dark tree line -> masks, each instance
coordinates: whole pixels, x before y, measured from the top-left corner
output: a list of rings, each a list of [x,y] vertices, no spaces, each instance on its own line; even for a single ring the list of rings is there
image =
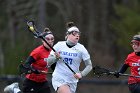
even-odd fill
[[[134,25],[130,26],[130,28],[137,28],[136,32],[129,30],[131,31],[123,30],[128,28],[121,22],[126,21],[131,22],[126,19],[125,21],[121,10],[125,8],[126,10],[136,10],[133,14],[140,15],[136,12],[139,12],[139,0],[12,0],[12,2],[9,0],[0,0],[0,26],[1,30],[0,39],[0,69],[1,67],[0,74],[16,74],[17,70],[16,68],[20,62],[25,60],[31,50],[35,47],[40,44],[40,40],[36,39],[28,32],[26,24],[27,20],[35,20],[37,27],[41,32],[46,26],[52,30],[56,38],[55,42],[62,40],[64,40],[64,36],[66,31],[65,24],[69,21],[73,21],[79,28],[82,33],[80,43],[83,43],[90,53],[93,63],[93,65],[97,64],[103,66],[110,67],[116,69],[122,62],[127,53],[131,51],[129,44],[130,37],[138,32],[140,28]],[[129,14],[130,11],[124,13],[130,15]],[[121,26],[118,25],[121,24]],[[124,37],[125,34],[125,39]]]

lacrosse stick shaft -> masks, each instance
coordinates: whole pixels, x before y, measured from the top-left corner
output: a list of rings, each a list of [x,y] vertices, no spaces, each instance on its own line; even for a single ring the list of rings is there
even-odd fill
[[[41,73],[46,74],[52,74],[52,72],[49,72],[41,71]]]
[[[120,76],[128,76],[138,78],[140,78],[140,76],[136,76],[128,74],[124,74],[120,73],[119,72]]]
[[[94,74],[99,76],[104,75],[115,75],[117,73],[115,71],[111,71],[105,68],[101,68],[100,66],[95,66],[93,69]],[[119,73],[120,76],[127,76],[131,77],[140,78],[140,76],[131,75],[129,74]]]
[[[127,76],[131,77],[140,78],[140,76],[136,76],[128,74],[119,73],[120,76]],[[113,75],[116,73],[114,72],[108,72]]]

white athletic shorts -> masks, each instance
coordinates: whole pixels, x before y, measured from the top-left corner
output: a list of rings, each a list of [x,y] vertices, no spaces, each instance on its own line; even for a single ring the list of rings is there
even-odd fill
[[[65,78],[59,77],[54,77],[53,75],[52,82],[53,87],[55,90],[56,92],[58,88],[62,85],[68,85],[69,86],[72,93],[75,93],[77,86],[77,82],[71,83],[68,82]]]

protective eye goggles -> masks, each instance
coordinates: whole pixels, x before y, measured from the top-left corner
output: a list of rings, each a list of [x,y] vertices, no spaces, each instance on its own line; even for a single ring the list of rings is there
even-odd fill
[[[73,31],[68,33],[71,34],[74,36],[79,35],[80,37],[81,33],[82,32]]]
[[[138,46],[140,45],[140,41],[134,40],[132,40],[130,44],[133,46],[133,45]]]

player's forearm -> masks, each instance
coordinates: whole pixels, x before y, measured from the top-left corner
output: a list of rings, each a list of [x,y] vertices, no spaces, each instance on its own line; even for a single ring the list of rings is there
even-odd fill
[[[26,60],[24,64],[25,67],[30,68],[31,64],[36,61],[35,60],[32,56],[29,56]]]
[[[92,63],[90,59],[86,60],[85,59],[85,64],[86,66],[84,70],[82,71],[81,72],[82,76],[86,76],[92,69]]]
[[[127,64],[123,64],[119,70],[118,72],[120,73],[124,73],[127,69],[129,66]]]

